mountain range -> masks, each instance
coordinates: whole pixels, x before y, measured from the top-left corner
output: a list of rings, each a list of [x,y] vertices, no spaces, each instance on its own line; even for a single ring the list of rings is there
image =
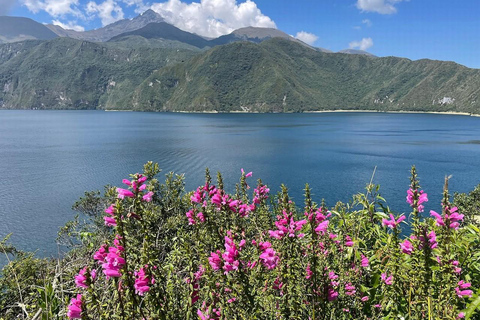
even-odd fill
[[[277,29],[246,27],[215,39],[208,39],[182,30],[165,22],[163,18],[151,9],[134,18],[121,20],[99,29],[81,32],[66,30],[58,26],[41,24],[27,18],[0,16],[0,108],[41,109],[104,109],[150,111],[193,111],[296,112],[337,109],[435,111],[452,111],[480,113],[480,70],[467,68],[452,62],[425,60],[414,61],[395,57],[380,58],[363,51],[349,49],[334,53],[325,49],[313,47]]]

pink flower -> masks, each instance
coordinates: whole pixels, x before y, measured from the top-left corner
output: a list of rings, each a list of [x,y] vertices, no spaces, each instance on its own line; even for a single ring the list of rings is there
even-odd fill
[[[473,293],[473,291],[471,290],[464,290],[471,286],[471,283],[467,283],[462,280],[458,282],[458,287],[455,288],[456,293],[459,298],[462,298],[466,296],[471,297],[472,297]]]
[[[276,218],[279,219],[275,222],[275,226],[279,229],[275,231],[269,230],[270,236],[277,239],[281,239],[288,234],[288,237],[294,237],[296,236],[301,238],[305,235],[301,233],[295,234],[300,231],[307,222],[306,220],[295,221],[292,213],[288,213],[285,211],[283,211],[283,217],[279,216]]]
[[[134,192],[133,194],[130,190],[119,188],[116,189],[116,190],[118,194],[117,198],[122,199],[124,199],[126,197],[134,198],[135,197]]]
[[[365,296],[360,299],[362,300],[360,301],[365,302],[369,300],[369,297],[367,296]]]
[[[406,240],[402,243],[400,243],[400,247],[403,253],[408,254],[406,255],[411,255],[414,249],[412,244],[411,243],[408,239],[404,239]]]
[[[367,267],[369,266],[369,261],[367,257],[362,254],[361,265],[361,266],[366,268]]]
[[[313,274],[312,270],[311,272],[310,264],[308,264],[306,268],[306,275],[305,277],[307,280],[310,279]]]
[[[402,221],[406,219],[405,215],[404,217],[403,215],[398,218],[396,221],[393,215],[394,214],[390,214],[390,216],[391,220],[383,219],[382,220],[382,225],[386,226],[392,229],[396,228]]]
[[[423,203],[428,201],[428,198],[426,193],[422,190],[418,192],[418,190],[413,190],[410,188],[407,192],[407,203],[409,203],[413,209],[414,205],[415,207],[414,201],[414,197],[418,195],[417,207],[418,205],[418,209],[419,213],[424,211],[424,206],[422,205]]]
[[[144,195],[143,194],[142,200],[147,202],[151,202],[152,201],[152,197],[154,193],[151,191],[149,192]]]
[[[78,294],[76,298],[72,298],[70,303],[68,307],[68,311],[67,314],[68,318],[73,319],[81,319],[82,307],[82,295]]]
[[[333,289],[335,288],[329,287],[328,290],[327,297],[328,301],[333,301],[337,299],[339,294],[338,292]]]
[[[275,269],[278,263],[279,259],[279,258],[276,254],[276,253],[273,249],[269,247],[264,250],[264,251],[259,257],[262,263],[265,267],[270,270]]]
[[[87,276],[85,275],[87,272],[87,267],[84,267],[84,268],[80,270],[78,275],[75,276],[75,282],[78,287],[88,288]],[[90,274],[90,281],[94,280],[96,276],[96,270],[92,270]]]
[[[436,225],[439,226],[445,226],[445,224],[441,215],[436,212],[432,210],[430,211],[430,215],[436,218]]]
[[[393,283],[393,276],[391,275],[387,277],[387,274],[386,273],[382,273],[381,276],[382,282],[383,280],[386,285],[392,285]]]
[[[95,260],[100,263],[104,262],[106,257],[108,253],[106,251],[106,246],[104,243],[99,249],[99,250],[95,252],[93,257],[94,259]]]
[[[154,284],[154,280],[152,277],[151,281],[148,276],[147,276],[145,272],[145,268],[140,268],[139,272],[135,271],[134,276],[135,274],[135,284],[134,282],[135,293],[141,296],[142,296],[147,292],[150,290],[150,284]]]
[[[350,236],[346,235],[345,240],[346,240],[345,242],[345,246],[350,247],[351,247],[355,244],[354,243],[352,240]]]
[[[437,226],[447,226],[450,228],[454,229],[458,229],[459,225],[460,225],[459,222],[463,219],[464,215],[457,212],[458,208],[456,207],[451,208],[447,207],[445,210],[446,212],[444,216],[444,217],[432,210],[430,212],[431,216],[435,217]]]
[[[105,216],[104,219],[106,227],[107,226],[116,226],[116,221],[114,217],[115,215],[115,205],[113,204],[108,207],[108,208],[104,210],[109,216]]]
[[[217,271],[218,270],[222,268],[222,264],[223,264],[221,257],[221,253],[218,249],[216,253],[212,252],[211,253],[210,257],[208,259],[209,263],[213,270]]]
[[[459,274],[461,273],[462,269],[463,268],[458,267],[459,263],[460,262],[456,260],[452,262],[452,264],[454,267],[454,273]]]
[[[253,173],[251,172],[250,172],[246,174],[245,173],[244,169],[242,167],[241,171],[243,176],[244,175],[244,173],[246,178],[251,177]]]
[[[460,312],[457,317],[457,319],[461,319],[465,318],[465,313],[464,312]]]
[[[105,262],[102,264],[103,272],[106,275],[107,279],[111,277],[121,277],[121,270],[125,264],[125,260],[121,256],[124,250],[124,249],[119,243],[120,236],[117,235],[115,241],[114,240],[115,247],[109,247],[109,251],[105,259]]]
[[[356,291],[354,286],[350,283],[347,283],[345,287],[345,293],[346,295],[351,296],[355,295]]]
[[[315,228],[315,232],[318,234],[324,235],[328,228],[329,222],[330,221],[326,220],[322,222]]]

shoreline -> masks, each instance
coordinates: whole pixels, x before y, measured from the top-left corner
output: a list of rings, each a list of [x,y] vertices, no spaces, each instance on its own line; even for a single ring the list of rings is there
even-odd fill
[[[314,111],[292,112],[279,112],[275,114],[302,113],[308,114],[317,113],[383,113],[406,114],[429,114],[450,115],[467,116],[476,117],[480,117],[480,114],[469,113],[465,112],[445,111],[409,111],[405,110],[393,111],[371,110],[338,109],[336,110],[322,110]],[[197,114],[261,114],[261,112],[251,112],[239,110],[235,110],[227,112],[214,110],[200,111],[187,111],[183,110],[173,111],[146,111],[124,110],[110,109],[108,110],[102,110],[108,112],[157,112],[174,113]],[[274,114],[270,112],[266,112],[262,114]]]

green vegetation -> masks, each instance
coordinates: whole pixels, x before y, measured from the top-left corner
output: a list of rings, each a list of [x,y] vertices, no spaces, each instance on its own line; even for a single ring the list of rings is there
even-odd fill
[[[237,42],[202,51],[189,44],[174,40],[157,39],[131,35],[106,43],[93,43],[65,38],[42,42],[34,41],[0,45],[0,104],[0,108],[79,109],[117,109],[147,111],[200,111],[299,112],[341,109],[391,111],[420,111],[480,113],[480,70],[470,69],[452,62],[424,60],[414,61],[395,57],[377,58],[368,56],[318,52],[292,41],[276,38],[257,44],[249,42]],[[147,32],[157,25],[151,24]]]
[[[79,214],[59,231],[58,242],[72,249],[61,259],[38,259],[31,254],[16,250],[6,239],[0,242],[0,251],[13,258],[0,272],[0,319],[168,319],[325,319],[414,319],[480,319],[480,229],[468,219],[478,213],[480,184],[471,194],[455,194],[455,203],[450,203],[446,180],[440,213],[430,211],[427,195],[422,189],[413,166],[410,186],[406,192],[412,213],[394,214],[381,196],[379,187],[368,183],[365,193],[356,194],[348,204],[340,202],[328,209],[322,200],[316,204],[309,186],[305,186],[305,200],[303,204],[292,202],[284,185],[276,196],[258,179],[256,186],[250,173],[242,172],[234,194],[226,194],[220,173],[215,186],[207,168],[204,185],[189,193],[185,193],[183,175],[167,174],[163,185],[155,177],[160,171],[158,165],[148,162],[143,171],[123,180],[125,189],[107,186],[103,195],[99,192],[87,192],[73,207]]]

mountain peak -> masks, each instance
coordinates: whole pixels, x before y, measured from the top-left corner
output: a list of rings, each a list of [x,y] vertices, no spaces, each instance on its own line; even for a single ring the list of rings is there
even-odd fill
[[[150,20],[153,22],[164,22],[164,20],[162,16],[153,10],[151,9],[149,9],[147,10],[135,18],[135,19],[139,19],[146,20],[144,19]]]

